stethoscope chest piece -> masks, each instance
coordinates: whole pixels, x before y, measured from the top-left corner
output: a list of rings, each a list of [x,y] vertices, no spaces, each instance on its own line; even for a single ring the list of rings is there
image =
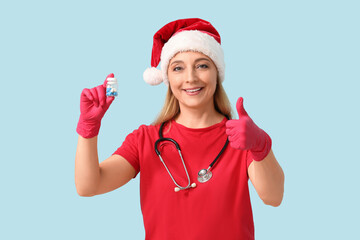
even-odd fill
[[[212,172],[208,169],[201,169],[198,173],[198,178],[197,176],[198,181],[202,183],[206,182],[212,178]]]

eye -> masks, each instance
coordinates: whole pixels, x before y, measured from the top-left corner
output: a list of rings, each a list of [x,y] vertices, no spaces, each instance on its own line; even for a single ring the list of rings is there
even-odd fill
[[[178,66],[177,66],[173,68],[173,71],[178,72],[176,71],[181,71],[182,69],[182,67]]]
[[[204,69],[208,68],[208,65],[206,64],[200,64],[196,66],[198,67],[196,68]]]

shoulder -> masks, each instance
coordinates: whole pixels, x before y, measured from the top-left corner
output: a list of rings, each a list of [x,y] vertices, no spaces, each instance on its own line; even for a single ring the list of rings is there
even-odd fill
[[[160,126],[154,125],[146,125],[144,124],[139,126],[139,127],[128,134],[127,135],[121,146],[118,150],[117,153],[119,153],[121,148],[121,153],[126,152],[138,152],[139,150],[153,146],[154,141],[159,137],[158,131],[159,127]],[[121,155],[127,159],[124,155],[120,154],[118,155]]]
[[[155,132],[153,131],[157,132],[159,129],[160,125],[149,125],[144,124],[140,125],[136,130],[135,128],[134,132]]]
[[[149,137],[156,136],[154,137],[158,136],[158,132],[160,127],[159,125],[151,125],[141,124],[137,129],[133,130],[133,132],[128,135],[128,137],[130,136],[138,138]]]

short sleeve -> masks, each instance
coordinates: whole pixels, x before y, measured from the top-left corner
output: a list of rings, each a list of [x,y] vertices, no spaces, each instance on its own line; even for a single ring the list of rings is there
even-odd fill
[[[246,151],[246,156],[247,170],[248,168],[252,162],[253,160],[252,154],[251,154],[249,150]]]
[[[123,143],[112,155],[116,154],[121,156],[127,160],[134,168],[136,172],[135,177],[139,173],[140,169],[139,158],[139,151],[138,147],[139,137],[139,131],[135,130],[126,137]]]

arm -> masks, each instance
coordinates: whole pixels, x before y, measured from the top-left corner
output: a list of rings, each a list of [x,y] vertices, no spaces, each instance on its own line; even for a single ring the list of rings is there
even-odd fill
[[[252,161],[248,168],[248,174],[251,181],[255,189],[259,196],[265,204],[270,205],[275,207],[280,205],[283,197],[284,189],[284,174],[282,169],[271,150],[269,154],[261,161]]]
[[[237,111],[239,116],[239,120],[229,120],[226,124],[226,131],[231,146],[236,149],[249,150],[249,153],[254,161],[248,166],[248,175],[258,194],[265,204],[275,206],[279,206],[283,198],[284,186],[284,174],[271,149],[272,142],[268,134],[257,126],[248,115],[243,106],[243,98],[239,98],[236,105]]]
[[[118,155],[114,155],[99,164],[97,148],[97,137],[100,127],[102,118],[114,99],[114,97],[106,97],[106,83],[108,78],[113,78],[114,74],[109,74],[103,84],[91,89],[84,89],[81,94],[80,103],[80,118],[76,129],[79,135],[76,155],[75,160],[75,183],[78,194],[82,196],[91,196],[104,193],[115,189],[127,183],[135,174],[135,169],[122,157]]]
[[[97,136],[92,138],[86,138],[79,136],[75,160],[75,183],[77,191],[80,196],[92,196],[105,193],[121,187],[129,181],[135,176],[135,170],[128,161],[119,155],[113,155],[99,164],[97,148]]]

